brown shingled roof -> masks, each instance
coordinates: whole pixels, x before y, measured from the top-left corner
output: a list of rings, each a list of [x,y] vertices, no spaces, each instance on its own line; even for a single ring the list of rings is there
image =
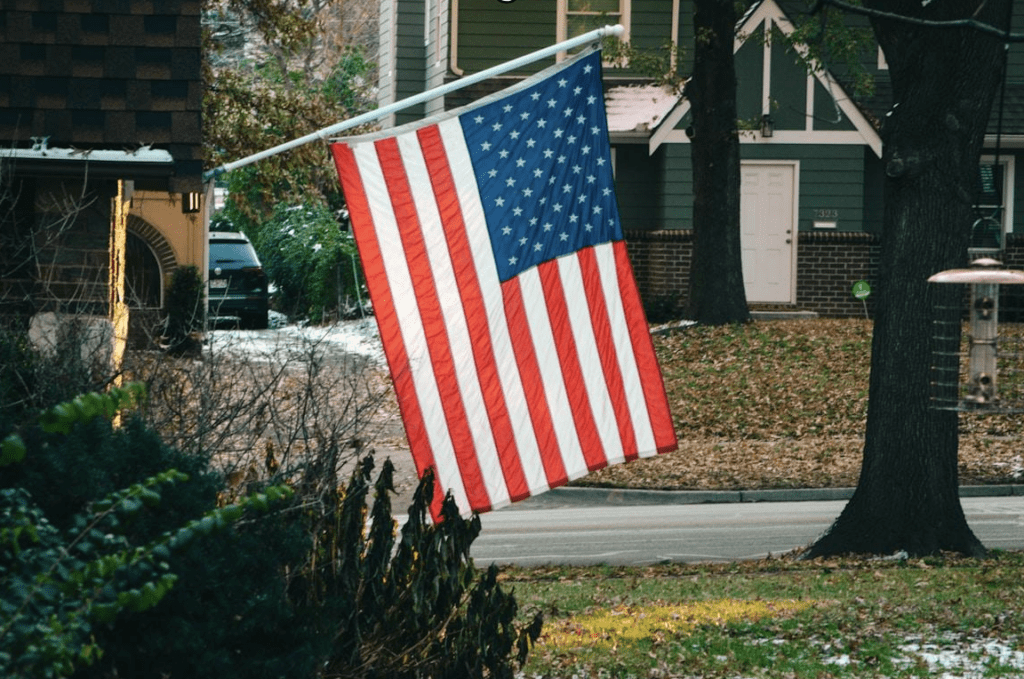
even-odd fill
[[[48,145],[92,149],[133,149],[144,143],[168,150],[174,159],[173,175],[168,178],[168,191],[201,191],[202,156],[201,115],[202,98],[200,0],[5,0],[0,11],[0,145],[30,147],[33,137],[49,137]]]

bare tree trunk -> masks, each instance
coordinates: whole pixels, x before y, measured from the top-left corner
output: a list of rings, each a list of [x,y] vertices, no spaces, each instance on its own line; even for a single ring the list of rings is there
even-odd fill
[[[894,105],[883,127],[886,170],[884,222],[879,277],[880,296],[874,329],[867,426],[862,469],[856,492],[829,532],[810,548],[807,557],[849,553],[892,553],[902,550],[913,556],[947,551],[981,556],[985,550],[967,524],[958,496],[958,413],[929,407],[932,325],[937,301],[954,308],[953,321],[958,320],[959,286],[928,286],[927,277],[942,270],[966,264],[975,188],[983,137],[1002,72],[1002,46],[997,39],[972,30],[923,28],[900,22],[874,20],[873,29],[886,54],[893,86]],[[1006,27],[1008,0],[989,1],[980,11],[975,0],[933,2],[922,9],[921,2],[870,0],[866,6],[939,21],[973,16],[992,25]]]
[[[691,101],[694,135],[691,141],[694,203],[693,208],[694,234],[687,318],[706,324],[744,323],[750,320],[744,289],[740,240],[740,169],[736,98],[736,78],[733,53],[736,16],[733,0],[696,0],[695,5],[695,46],[693,75],[686,88],[686,96]]]

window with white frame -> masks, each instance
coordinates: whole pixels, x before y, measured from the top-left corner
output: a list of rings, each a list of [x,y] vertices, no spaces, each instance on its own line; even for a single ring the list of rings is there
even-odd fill
[[[630,0],[557,0],[557,41],[561,41],[584,34],[589,31],[608,25],[621,24],[627,29],[623,39],[627,39],[629,31]]]
[[[970,253],[979,255],[997,253],[1004,248],[1006,234],[1012,232],[1013,179],[1015,166],[1013,157],[1001,157],[997,165],[994,157],[983,157],[978,172],[977,200],[974,206],[974,220],[971,230]]]

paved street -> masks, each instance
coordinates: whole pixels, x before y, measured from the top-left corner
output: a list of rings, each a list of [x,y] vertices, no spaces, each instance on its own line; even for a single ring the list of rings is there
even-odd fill
[[[702,504],[627,504],[628,499],[619,494],[619,502],[597,504],[548,498],[545,502],[515,506],[482,515],[483,532],[473,545],[472,554],[479,567],[490,563],[527,565],[560,564],[586,564],[641,565],[669,561],[724,561],[760,558],[805,546],[826,530],[845,505],[845,500],[718,503]],[[988,548],[1024,548],[1024,495],[993,497],[963,497],[962,502],[970,526]]]

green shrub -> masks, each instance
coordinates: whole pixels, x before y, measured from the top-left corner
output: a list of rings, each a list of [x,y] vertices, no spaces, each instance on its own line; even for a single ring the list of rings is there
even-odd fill
[[[342,230],[337,219],[325,205],[282,205],[265,224],[261,225],[255,243],[268,274],[278,287],[278,306],[290,315],[319,321],[326,315],[344,316],[358,309],[359,300],[365,300],[358,281],[356,247],[350,233]]]
[[[31,347],[26,333],[12,330],[5,327],[0,329],[0,432],[13,427],[15,423],[21,421],[30,407],[32,395],[36,388],[36,382],[34,374],[35,354]]]
[[[165,339],[169,351],[177,353],[195,350],[195,340],[191,338],[192,333],[202,329],[205,321],[204,290],[204,276],[195,265],[179,266],[172,275],[171,282],[166,293],[165,306]]]
[[[47,407],[73,398],[77,395],[101,388],[111,379],[110,366],[101,360],[95,360],[80,349],[84,338],[83,325],[71,317],[63,325],[53,348],[44,352],[38,351],[29,340],[27,332],[9,327],[0,327],[0,432],[11,429]]]
[[[193,679],[259,679],[331,677],[510,677],[539,631],[539,619],[527,630],[515,629],[516,600],[497,583],[496,571],[477,572],[468,553],[480,529],[479,520],[460,517],[450,497],[445,500],[440,523],[428,521],[434,483],[429,475],[421,482],[407,522],[397,534],[390,504],[393,468],[388,461],[372,486],[373,458],[362,461],[343,493],[338,491],[332,462],[317,473],[315,460],[293,471],[299,499],[286,509],[232,523],[239,510],[223,507],[225,484],[204,455],[187,454],[167,445],[139,419],[127,415],[118,429],[108,419],[128,396],[82,395],[23,422],[0,450],[0,605],[6,614],[31,581],[53,579],[60,596],[36,605],[18,624],[19,634],[2,636],[0,676],[66,676],[101,679],[119,676],[147,679],[184,676]],[[216,540],[183,540],[174,536],[199,534],[218,529]],[[88,565],[98,557],[114,558],[112,570]]]
[[[540,617],[528,629],[517,630],[512,623],[518,609],[513,594],[504,592],[497,583],[495,566],[480,577],[469,556],[470,545],[480,532],[480,518],[462,519],[450,494],[443,503],[440,522],[430,523],[427,518],[434,485],[430,472],[422,479],[397,543],[388,493],[393,490],[393,466],[387,460],[377,480],[369,530],[365,529],[366,504],[373,461],[366,457],[352,477],[346,491],[334,497],[333,511],[315,534],[315,560],[292,588],[321,613],[322,632],[334,640],[324,667],[326,676],[365,677],[512,677],[516,663],[523,664],[530,644],[540,633]]]
[[[124,612],[142,613],[158,605],[179,578],[169,563],[173,553],[187,549],[197,538],[222,529],[241,518],[249,506],[265,510],[269,502],[291,495],[285,488],[269,488],[266,494],[247,497],[235,504],[217,508],[142,542],[130,539],[134,521],[163,500],[162,488],[188,480],[187,475],[171,468],[116,491],[84,501],[82,511],[63,517],[68,527],[58,527],[35,501],[29,488],[9,483],[16,477],[23,482],[32,476],[6,474],[13,467],[31,463],[38,454],[45,454],[81,428],[108,421],[116,412],[138,400],[145,391],[140,384],[102,394],[91,393],[44,411],[35,424],[7,434],[0,445],[0,467],[6,472],[0,488],[0,623],[0,673],[6,677],[69,677],[76,668],[91,665],[104,655],[103,629]],[[51,437],[40,449],[30,443],[41,438]],[[47,492],[35,495],[49,500]]]

